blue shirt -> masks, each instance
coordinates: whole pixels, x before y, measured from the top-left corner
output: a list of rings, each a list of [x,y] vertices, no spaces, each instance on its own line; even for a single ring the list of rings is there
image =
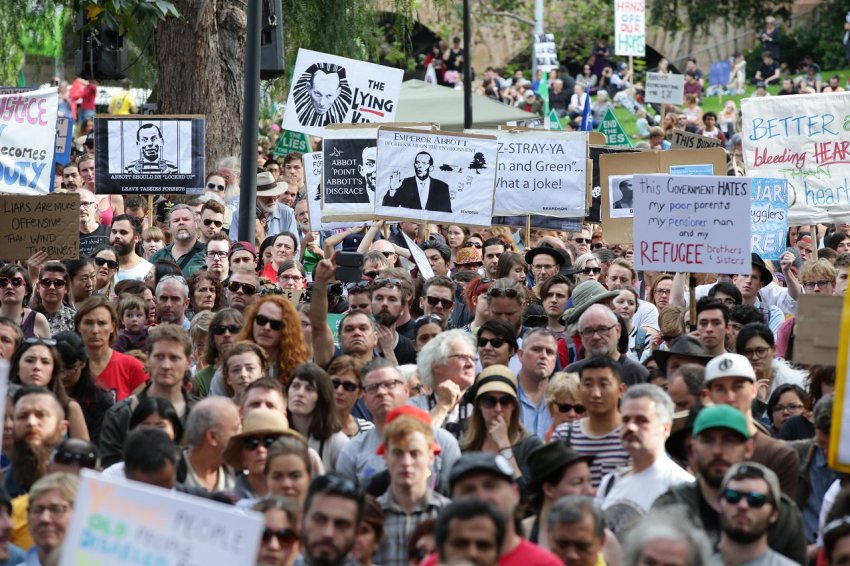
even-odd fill
[[[540,405],[536,406],[531,401],[524,393],[521,384],[518,384],[518,392],[520,408],[520,420],[529,433],[533,434],[542,439],[546,438],[546,434],[553,424],[553,420],[548,410],[545,397],[541,399]]]
[[[802,510],[803,519],[807,538],[810,544],[817,540],[820,509],[826,492],[836,478],[836,474],[827,467],[827,462],[824,452],[820,447],[816,447],[808,473],[811,489],[807,500]]]
[[[9,542],[7,546],[8,548],[9,556],[8,560],[1,563],[0,562],[0,566],[13,566],[23,564],[26,558],[26,552],[19,547]]]

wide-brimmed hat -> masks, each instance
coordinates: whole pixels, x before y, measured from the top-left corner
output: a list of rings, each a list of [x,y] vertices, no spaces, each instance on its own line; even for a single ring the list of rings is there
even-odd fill
[[[564,252],[556,248],[546,245],[545,245],[531,249],[525,253],[525,259],[528,265],[531,265],[535,257],[542,254],[547,255],[553,258],[559,266],[565,265],[569,266],[569,258]]]
[[[286,418],[280,411],[259,408],[251,411],[244,418],[242,431],[238,434],[231,437],[223,454],[223,459],[225,463],[238,470],[243,468],[242,459],[242,449],[245,439],[256,436],[291,436],[306,441],[300,433],[289,428]]]
[[[607,290],[600,282],[593,280],[589,280],[578,284],[572,292],[573,307],[566,310],[561,320],[568,325],[575,324],[586,309],[592,305],[612,299],[619,295],[620,290]]]
[[[589,465],[593,462],[594,456],[580,453],[572,448],[563,440],[557,440],[538,447],[529,454],[528,465],[530,476],[527,480],[528,493],[535,493],[545,480],[554,476],[569,466],[580,461],[585,461]]]
[[[486,393],[495,392],[504,393],[517,398],[518,394],[518,388],[516,376],[507,366],[496,364],[486,368],[477,376],[474,386],[475,397],[476,399],[481,395]]]
[[[760,275],[760,280],[765,287],[773,281],[773,274],[771,270],[767,267],[763,259],[756,253],[752,251],[752,266],[758,268]]]
[[[257,175],[257,183],[256,192],[258,197],[263,197],[278,196],[284,193],[288,186],[286,182],[282,181],[279,182],[275,180],[272,174],[268,172],[262,172]]]
[[[678,336],[671,344],[669,350],[655,350],[652,354],[652,358],[657,364],[660,371],[666,376],[667,374],[667,364],[671,356],[677,355],[683,357],[691,358],[693,362],[704,366],[714,357],[708,354],[702,342],[697,338],[690,336]]]

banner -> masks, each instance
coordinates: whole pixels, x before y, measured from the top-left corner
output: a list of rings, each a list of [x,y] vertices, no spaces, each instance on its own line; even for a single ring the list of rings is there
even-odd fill
[[[378,166],[375,216],[388,218],[455,223],[463,225],[491,226],[498,153],[496,137],[444,132],[428,132],[406,129],[381,127],[378,136]]]
[[[323,137],[325,126],[338,123],[353,123],[392,122],[398,105],[403,77],[403,70],[303,49],[299,49],[283,121],[282,129]],[[335,33],[345,33],[345,30],[335,30]]]
[[[746,243],[751,242],[751,202],[750,191],[751,179],[743,177],[705,177],[658,175],[634,175],[634,266],[636,270],[738,274],[749,273],[751,269],[751,249]]]
[[[751,183],[752,219],[752,252],[758,253],[764,260],[779,260],[786,248],[786,234],[788,226],[788,198],[787,181],[780,179],[753,178]]]
[[[79,258],[79,234],[80,196],[76,193],[35,196],[0,195],[0,209],[4,221],[0,223],[0,257],[4,260],[25,260],[38,251],[46,251],[51,260],[70,260]]]
[[[838,92],[763,98],[746,98],[742,100],[743,124],[743,154],[747,175],[787,179],[789,186],[789,225],[843,222],[850,216],[850,143],[848,139],[848,116],[847,109],[850,105],[850,92]]]
[[[95,117],[95,130],[96,185],[98,194],[203,194],[205,177],[205,119],[199,116],[146,116],[141,120],[138,115]]]
[[[729,83],[730,79],[732,64],[731,60],[727,59],[711,63],[709,74],[709,82],[710,86],[715,86],[724,87]]]
[[[495,133],[499,147],[494,210],[493,214],[498,216],[535,214],[559,217],[584,217],[586,210],[587,135],[577,132],[566,132],[562,133],[501,130]],[[469,133],[485,134],[484,130],[476,130]]]
[[[556,46],[553,34],[547,33],[534,35],[534,53],[537,71],[553,72],[558,70],[559,65]]]
[[[264,526],[263,516],[259,513],[142,483],[108,478],[90,470],[82,470],[72,518],[62,548],[59,566],[72,566],[108,564],[112,566],[147,564],[161,566],[252,563],[257,555]]]
[[[54,164],[65,165],[70,161],[70,157],[73,140],[73,134],[74,122],[71,117],[58,117],[57,120],[55,149],[54,160]]]
[[[377,177],[377,140],[378,130],[372,126],[362,128],[326,129],[323,144],[323,170],[322,219],[335,221],[342,220],[354,220],[359,221],[371,219],[375,214],[375,193]]]
[[[672,148],[693,149],[698,149],[716,147],[722,147],[723,145],[719,139],[704,136],[682,130],[674,129],[671,144]]]
[[[27,195],[47,194],[52,191],[53,170],[56,136],[58,108],[58,92],[56,87],[32,91],[16,92],[0,95],[0,192]]]
[[[682,104],[684,95],[684,75],[666,73],[648,72],[647,77],[644,100],[648,103],[669,104]]]
[[[615,0],[615,54],[619,56],[636,56],[641,57],[645,56],[646,35],[645,22],[645,0]]]

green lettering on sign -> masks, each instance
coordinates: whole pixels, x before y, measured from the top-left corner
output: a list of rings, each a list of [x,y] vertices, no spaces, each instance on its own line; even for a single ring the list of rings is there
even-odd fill
[[[611,109],[609,108],[604,116],[598,131],[606,135],[606,145],[611,146],[633,147],[631,141]]]
[[[310,145],[308,136],[304,133],[283,130],[277,141],[276,145],[273,151],[273,155],[281,157],[293,152],[306,153],[310,153]]]

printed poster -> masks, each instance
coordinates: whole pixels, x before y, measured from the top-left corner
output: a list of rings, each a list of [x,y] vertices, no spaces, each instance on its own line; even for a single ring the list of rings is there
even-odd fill
[[[13,89],[7,94],[0,94],[0,192],[23,195],[36,195],[50,193],[53,188],[53,169],[57,128],[58,104],[58,89],[54,87],[40,90],[23,90]]]
[[[311,230],[315,232],[343,228],[347,228],[351,226],[352,222],[322,222],[322,186],[323,156],[322,152],[308,153],[303,155],[309,215],[310,218]]]
[[[375,194],[377,179],[377,128],[373,128],[327,129],[323,144],[323,178],[322,209],[323,219],[336,220],[366,220],[375,216]]]
[[[612,218],[634,218],[634,210],[633,197],[634,193],[632,185],[633,182],[632,175],[613,175],[608,178],[609,184],[608,188],[610,208],[609,215]]]
[[[786,234],[788,226],[788,195],[787,182],[782,179],[753,178],[751,183],[752,215],[752,251],[759,254],[764,260],[779,260],[786,248]]]

